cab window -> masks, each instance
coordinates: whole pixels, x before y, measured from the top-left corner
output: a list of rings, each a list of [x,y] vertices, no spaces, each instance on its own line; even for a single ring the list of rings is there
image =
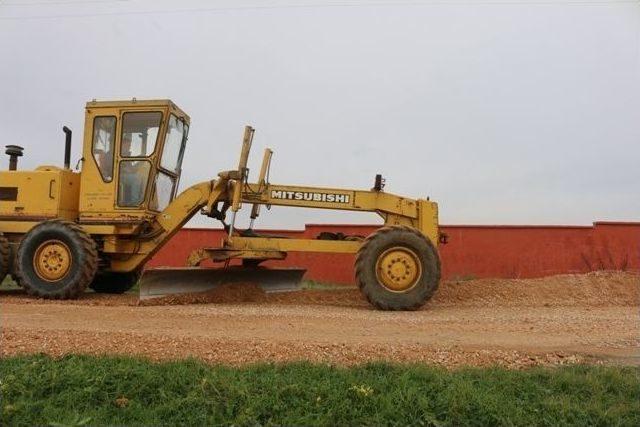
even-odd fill
[[[175,178],[161,171],[159,171],[156,177],[153,194],[149,204],[150,208],[157,211],[162,211],[168,206],[172,199],[175,191],[175,185],[176,181]]]
[[[111,182],[113,178],[114,152],[116,128],[116,117],[110,116],[99,116],[94,118],[93,129],[92,154],[102,178],[106,182]]]
[[[169,118],[167,128],[164,145],[160,161],[160,169],[157,173],[149,206],[152,210],[162,211],[168,206],[175,196],[177,188],[188,130],[188,126],[183,121],[172,114]]]
[[[120,160],[119,175],[118,205],[124,207],[138,207],[144,202],[147,184],[151,167],[151,162],[144,160]]]
[[[120,153],[121,157],[148,157],[154,152],[157,140],[162,117],[162,112],[129,112],[124,114],[123,117]]]
[[[173,173],[178,173],[179,171],[186,133],[184,128],[188,128],[183,121],[178,119],[175,115],[172,114],[169,119],[165,141],[161,159],[161,167]]]

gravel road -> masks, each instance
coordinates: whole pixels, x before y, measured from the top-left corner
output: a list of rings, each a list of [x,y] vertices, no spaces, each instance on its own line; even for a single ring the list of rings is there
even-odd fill
[[[640,364],[640,274],[601,272],[583,275],[567,275],[525,280],[473,280],[444,282],[434,298],[421,310],[414,312],[383,312],[372,309],[355,289],[319,290],[273,295],[265,295],[247,285],[210,296],[206,304],[202,299],[165,301],[155,305],[138,305],[136,295],[109,296],[87,293],[77,301],[49,301],[32,298],[18,291],[0,291],[1,355],[41,352],[57,356],[72,353],[140,355],[159,360],[193,357],[216,363],[242,364],[255,362],[301,360],[345,364],[379,360],[429,362],[451,367],[466,365],[482,366],[496,364],[517,368],[535,365],[552,365],[578,362]]]

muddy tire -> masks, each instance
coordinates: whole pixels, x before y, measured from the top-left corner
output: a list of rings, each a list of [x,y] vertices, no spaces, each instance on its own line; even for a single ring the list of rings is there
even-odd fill
[[[0,284],[1,284],[9,272],[10,254],[9,241],[2,235],[4,234],[0,233]]]
[[[134,272],[120,273],[110,272],[98,273],[89,287],[98,293],[117,294],[121,294],[130,290],[138,281],[140,277],[140,272],[136,271]]]
[[[69,299],[76,298],[83,293],[94,277],[97,269],[98,257],[95,241],[77,224],[69,221],[59,220],[51,220],[39,224],[30,230],[22,240],[17,251],[15,271],[19,281],[28,294],[49,299]]]
[[[370,303],[379,309],[386,310],[415,310],[421,307],[432,297],[438,286],[440,278],[440,261],[438,253],[432,242],[416,229],[405,226],[388,226],[380,229],[373,233],[365,239],[357,254],[355,268],[357,282],[361,291]]]

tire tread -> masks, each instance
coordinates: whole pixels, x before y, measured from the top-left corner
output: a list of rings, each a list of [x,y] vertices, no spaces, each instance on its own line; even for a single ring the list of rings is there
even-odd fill
[[[0,284],[9,272],[10,251],[8,238],[4,237],[3,233],[0,233]]]
[[[82,264],[81,277],[75,286],[71,286],[56,292],[45,294],[32,286],[29,285],[21,268],[23,255],[19,249],[16,264],[16,275],[23,287],[29,295],[51,299],[70,299],[77,298],[87,287],[92,281],[96,273],[98,266],[98,253],[95,241],[85,232],[79,224],[71,221],[60,219],[55,219],[42,222],[30,230],[29,233],[36,232],[42,227],[46,225],[55,224],[70,230],[81,241],[82,249],[87,256],[85,262]]]
[[[404,310],[413,311],[418,309],[423,306],[425,302],[431,298],[437,289],[441,275],[441,262],[434,244],[418,230],[412,227],[404,225],[396,225],[392,226],[384,226],[367,236],[360,247],[357,253],[355,265],[355,270],[358,286],[361,291],[369,303],[378,309],[387,311],[394,310]],[[366,255],[374,241],[387,234],[398,231],[402,231],[412,233],[427,243],[427,244],[434,253],[436,262],[436,272],[435,285],[427,289],[422,298],[418,299],[409,306],[398,307],[388,302],[377,299],[368,289],[367,283],[362,280],[362,277],[366,275],[365,270],[368,266],[367,265]]]

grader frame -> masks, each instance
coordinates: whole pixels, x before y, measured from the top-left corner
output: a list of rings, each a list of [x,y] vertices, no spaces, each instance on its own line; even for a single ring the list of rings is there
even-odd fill
[[[378,307],[389,309],[409,309],[422,305],[436,289],[440,274],[439,258],[436,250],[439,240],[437,203],[428,200],[407,198],[383,192],[382,178],[378,175],[372,190],[360,190],[271,184],[267,179],[273,151],[265,150],[257,182],[249,183],[247,166],[255,129],[246,126],[239,163],[236,169],[218,173],[218,178],[193,185],[176,196],[190,118],[170,101],[88,102],[85,124],[82,172],[72,172],[68,164],[70,135],[68,131],[64,170],[50,165],[31,171],[3,171],[0,191],[16,193],[16,197],[0,197],[0,246],[9,246],[15,260],[2,268],[18,278],[29,292],[46,297],[75,297],[86,285],[98,290],[114,290],[108,280],[121,280],[124,275],[136,278],[147,261],[198,212],[223,222],[228,235],[220,245],[195,251],[188,259],[190,266],[197,266],[205,259],[228,264],[230,259],[242,259],[246,265],[255,267],[261,261],[284,259],[289,251],[357,253],[356,276],[367,297]],[[251,230],[262,205],[376,212],[384,219],[384,228],[363,241],[356,239],[337,240],[295,239],[259,235]],[[83,276],[85,283],[68,292],[47,292],[67,280],[71,268],[62,261],[73,258],[72,242],[59,237],[59,242],[38,252],[49,240],[31,237],[55,221],[61,222],[96,248],[95,268]],[[127,181],[141,169],[148,171],[142,198],[136,206],[123,206],[122,200],[127,191]],[[235,219],[243,204],[252,204],[249,230],[237,230]],[[109,142],[96,149],[96,140],[101,138],[105,124],[113,129]],[[161,194],[160,179],[173,184],[168,194]],[[152,130],[144,124],[158,117],[157,125]],[[131,150],[132,138],[139,144],[137,154]],[[43,208],[36,199],[43,197],[49,202]],[[106,147],[113,157],[104,162]],[[225,222],[229,209],[231,217],[229,225]],[[54,271],[47,280],[46,274],[52,267]],[[44,285],[34,286],[33,281],[42,281]],[[127,172],[136,166],[135,173]]]

